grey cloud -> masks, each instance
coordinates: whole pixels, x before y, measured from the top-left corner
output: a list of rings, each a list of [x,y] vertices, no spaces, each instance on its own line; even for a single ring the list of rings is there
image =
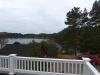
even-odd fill
[[[6,32],[5,31],[9,32],[13,32],[30,33],[51,33],[58,32],[65,28],[67,26],[64,24],[65,18],[66,12],[67,12],[72,8],[75,6],[83,7],[82,8],[82,9],[86,7],[87,7],[89,11],[92,5],[92,3],[96,0],[87,0],[87,4],[85,0],[0,0],[0,31]]]

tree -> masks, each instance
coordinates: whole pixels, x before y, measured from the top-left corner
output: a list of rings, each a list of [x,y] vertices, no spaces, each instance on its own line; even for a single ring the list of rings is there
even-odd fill
[[[75,7],[70,11],[67,13],[66,18],[67,16],[65,23],[67,25],[69,26],[57,34],[57,38],[56,39],[58,42],[59,43],[65,48],[67,49],[65,50],[72,49],[73,49],[73,53],[76,50],[80,50],[82,52],[89,52],[96,53],[100,53],[100,0],[99,1],[95,1],[93,5],[92,10],[89,12],[88,13],[86,8],[82,11],[79,9],[81,8]]]
[[[75,7],[70,11],[68,12],[66,16],[67,18],[66,17],[67,21],[66,19],[65,24],[70,26],[77,27],[79,25],[79,21],[81,16],[81,11],[79,7]]]
[[[41,46],[45,46],[47,50],[47,57],[49,57],[53,58],[58,56],[58,49],[59,51],[58,47],[57,47],[55,42],[51,40],[46,41],[48,42],[41,42],[40,44]]]
[[[65,42],[63,39],[63,44],[67,44],[66,45],[68,49],[73,49],[76,56],[76,51],[79,47],[80,40],[79,29],[83,26],[83,22],[84,23],[88,20],[84,20],[87,18],[87,12],[86,8],[82,14],[82,12],[79,7],[75,7],[70,11],[68,12],[66,16],[67,16],[67,21],[65,23],[66,25],[70,25],[68,26],[70,27],[66,28],[67,30],[65,35],[62,35],[65,37],[63,38],[67,38]],[[64,36],[66,35],[66,37]],[[73,38],[73,36],[74,36],[74,37]]]
[[[28,44],[26,50],[25,48],[24,54],[25,56],[36,57],[40,57],[40,44],[33,41],[32,43]]]
[[[7,42],[6,35],[6,33],[0,33],[0,44],[1,48],[3,48]]]
[[[81,15],[81,17],[79,23],[81,26],[81,27],[86,26],[89,24],[89,19],[87,9],[85,8]]]
[[[100,53],[100,41],[99,43],[100,39],[100,26],[94,26],[96,27],[90,26],[86,26],[88,27],[82,27],[80,31],[82,39],[81,42],[80,46],[80,50],[83,52],[89,52],[96,53]]]
[[[100,0],[99,1],[95,1],[93,5],[91,12],[90,10],[91,23],[92,26],[96,26],[100,25]]]

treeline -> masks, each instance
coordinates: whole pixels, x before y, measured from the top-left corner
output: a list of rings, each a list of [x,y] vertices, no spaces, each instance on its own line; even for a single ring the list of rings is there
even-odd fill
[[[43,41],[39,43],[33,41],[32,43],[28,44],[21,44],[17,42],[16,42],[13,44],[8,44],[4,47],[1,49],[0,48],[1,52],[0,50],[0,55],[6,55],[13,54],[17,54],[18,56],[22,56],[35,57],[42,57],[43,56],[43,52],[42,54],[41,51],[42,49],[40,48],[44,47],[46,50],[47,51],[46,56],[49,57],[54,58],[55,57],[56,58],[59,52],[59,50],[57,46],[56,47],[56,43],[51,40],[47,40],[49,41],[44,42],[46,41]]]
[[[63,47],[65,50],[70,51],[70,50],[74,52],[79,51],[84,52],[99,53],[100,53],[100,0],[99,1],[95,1],[93,4],[91,11],[88,12],[86,8],[82,11],[79,7],[75,7],[70,11],[66,14],[66,19],[65,24],[69,26],[62,31],[57,34],[55,38],[56,42],[60,43]]]
[[[52,36],[56,34],[47,34],[43,33],[39,34],[25,34],[17,33],[13,33],[1,32],[0,35],[4,34],[6,37],[7,38],[41,38],[45,39],[46,38],[47,39],[52,37],[54,37]]]

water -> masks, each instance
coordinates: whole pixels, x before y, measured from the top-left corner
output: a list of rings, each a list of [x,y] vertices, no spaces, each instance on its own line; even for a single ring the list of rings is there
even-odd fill
[[[14,74],[17,75],[34,75],[32,74]],[[0,75],[8,75],[10,74],[6,74],[0,73]]]
[[[37,42],[38,43],[42,42],[43,41],[47,41],[49,39],[40,39],[28,38],[17,38],[19,39],[13,38],[8,38],[7,40],[7,44],[12,44],[16,42],[18,42],[22,44],[28,44],[32,42],[33,41]]]

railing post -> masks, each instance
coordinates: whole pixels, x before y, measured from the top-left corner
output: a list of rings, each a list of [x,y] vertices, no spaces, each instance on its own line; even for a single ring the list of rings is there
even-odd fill
[[[9,75],[14,75],[14,59],[16,56],[16,54],[10,54],[9,57]]]
[[[87,75],[88,73],[87,74],[86,62],[92,61],[90,60],[92,59],[83,57],[82,59],[84,60],[83,69],[83,75]]]

